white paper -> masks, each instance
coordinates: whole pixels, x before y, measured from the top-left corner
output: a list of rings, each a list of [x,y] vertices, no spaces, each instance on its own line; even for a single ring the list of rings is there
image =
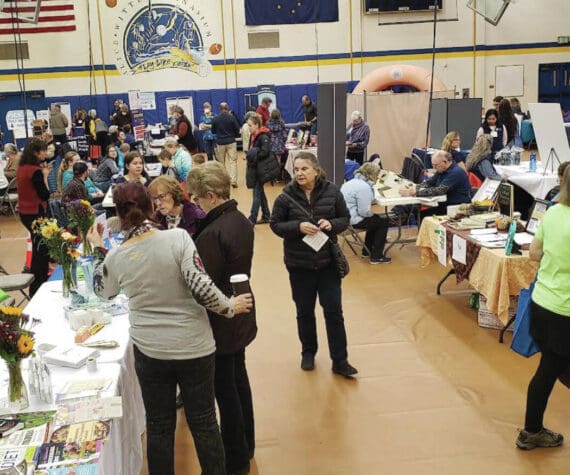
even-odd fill
[[[533,241],[534,236],[528,233],[524,232],[520,233],[516,233],[514,239],[515,243],[519,245],[524,245],[529,244]]]
[[[475,229],[471,230],[470,234],[473,236],[487,235],[490,234],[497,234],[496,228],[485,228],[483,229]]]
[[[466,266],[466,240],[456,235],[453,235],[452,248],[452,259]]]
[[[155,93],[153,92],[140,92],[139,96],[140,98],[140,102],[142,110],[155,110],[156,108],[156,102]]]
[[[327,235],[323,231],[319,231],[313,235],[306,235],[302,240],[308,245],[316,252],[320,250],[329,239]]]
[[[439,263],[443,266],[447,266],[447,250],[446,233],[446,229],[440,224],[435,231],[437,235],[437,251],[438,259]]]

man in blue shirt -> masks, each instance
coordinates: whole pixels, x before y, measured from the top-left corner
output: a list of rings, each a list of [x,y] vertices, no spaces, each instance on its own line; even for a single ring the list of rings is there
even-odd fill
[[[447,195],[447,202],[440,204],[437,208],[433,208],[433,213],[438,214],[445,214],[445,210],[446,206],[471,202],[471,190],[468,178],[467,173],[454,162],[450,153],[443,151],[438,151],[432,157],[432,165],[435,169],[436,173],[424,183],[399,191],[402,196],[408,196],[429,197],[434,196]]]

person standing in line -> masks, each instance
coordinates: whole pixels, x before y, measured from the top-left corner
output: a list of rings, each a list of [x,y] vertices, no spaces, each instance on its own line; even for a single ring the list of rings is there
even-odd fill
[[[264,127],[269,120],[270,118],[270,112],[269,108],[270,108],[272,103],[272,99],[268,97],[264,97],[261,103],[256,110],[256,113],[261,116],[262,120],[262,124]]]
[[[233,475],[249,473],[250,462],[255,450],[255,437],[252,393],[246,366],[246,347],[255,339],[257,331],[255,307],[250,314],[237,316],[230,320],[213,312],[208,312],[216,344],[215,381],[216,399],[219,407],[221,432],[225,450],[227,473]],[[231,296],[233,292],[230,280],[232,275],[240,274],[251,275],[254,239],[253,228],[247,219],[237,208],[237,202],[230,199],[231,180],[225,168],[217,162],[210,162],[189,173],[187,184],[188,191],[207,214],[198,224],[194,239],[206,271],[216,286],[227,296]]]
[[[228,298],[214,284],[206,272],[193,241],[185,230],[176,228],[158,232],[152,222],[153,208],[149,193],[141,183],[133,182],[117,186],[114,190],[113,198],[125,240],[120,246],[107,252],[103,245],[103,226],[95,224],[88,233],[88,238],[94,247],[94,289],[97,296],[106,299],[114,298],[122,289],[129,300],[130,338],[133,344],[135,370],[139,381],[146,414],[148,471],[150,475],[174,475],[174,444],[176,424],[176,386],[180,387],[183,398],[186,419],[193,438],[202,472],[206,475],[226,475],[224,449],[215,412],[214,383],[215,343],[206,310],[210,310],[229,319],[251,310],[253,304],[251,294]]]
[[[236,138],[240,133],[240,129],[238,121],[230,112],[229,106],[225,101],[220,104],[220,114],[213,119],[211,131],[215,135],[216,149],[215,153],[217,161],[225,165],[227,157],[229,160],[229,172],[231,179],[231,186],[237,189],[237,151]]]
[[[310,131],[310,135],[317,135],[317,105],[311,99],[307,94],[302,97],[302,102],[305,124],[306,128]]]
[[[496,109],[490,109],[485,112],[485,117],[476,135],[476,139],[483,135],[489,135],[492,139],[492,144],[491,151],[496,152],[504,148],[507,144],[508,135],[507,130],[503,123],[499,119],[499,115]]]
[[[348,126],[346,134],[346,139],[347,153],[346,158],[354,161],[362,165],[366,148],[369,142],[370,134],[369,126],[366,124],[359,111],[354,111],[351,115],[352,122]]]
[[[211,109],[211,105],[208,101],[203,104],[203,113],[200,118],[199,128],[201,132],[202,130],[205,151],[207,154],[209,162],[213,160],[214,149],[215,141],[215,137],[211,130],[214,117]]]
[[[47,246],[41,242],[42,237],[32,231],[32,224],[36,219],[47,215],[47,202],[50,196],[48,181],[50,169],[44,162],[47,156],[47,144],[35,136],[26,142],[17,170],[18,194],[18,200],[20,219],[32,237],[32,251],[31,272],[34,276],[34,280],[30,287],[30,295],[33,296],[42,284],[47,281],[49,266],[49,255]]]
[[[281,171],[280,177],[282,180],[285,174],[284,170],[287,154],[286,144],[287,136],[287,130],[283,121],[279,109],[274,109],[271,114],[271,119],[267,122],[266,126],[269,130],[270,134],[271,150],[280,165]]]
[[[564,439],[563,435],[544,428],[543,419],[548,400],[556,380],[570,369],[570,248],[568,244],[570,240],[570,167],[566,167],[561,185],[559,203],[551,207],[547,210],[531,244],[529,254],[530,259],[540,262],[535,286],[531,298],[531,313],[530,332],[541,352],[540,363],[528,387],[524,430],[520,430],[516,443],[517,447],[524,450],[529,450],[539,447],[556,447],[561,445]]]
[[[245,115],[243,124],[241,128],[242,148],[243,152],[246,153],[248,152],[249,148],[251,134],[248,123],[249,118],[257,114],[254,107],[251,107]]]
[[[347,339],[342,307],[341,279],[333,261],[330,242],[337,239],[337,235],[348,227],[350,216],[342,194],[336,185],[327,180],[324,172],[314,155],[307,152],[300,152],[293,162],[294,180],[286,186],[275,202],[270,223],[273,232],[284,239],[285,264],[288,271],[292,294],[296,306],[298,334],[302,347],[301,370],[310,371],[315,368],[315,358],[318,348],[316,328],[315,305],[317,295],[323,308],[333,373],[349,378],[359,372],[348,362]],[[314,236],[320,232],[324,232],[329,240],[317,251],[305,242],[306,236]]]
[[[69,124],[68,118],[65,116],[61,110],[61,105],[55,104],[50,111],[50,115],[49,124],[54,141],[62,144],[67,142],[67,136],[66,129]]]

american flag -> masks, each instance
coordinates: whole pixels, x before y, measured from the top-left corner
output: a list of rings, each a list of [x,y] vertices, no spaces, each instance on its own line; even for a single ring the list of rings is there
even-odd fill
[[[20,34],[65,32],[76,30],[74,10],[74,0],[40,0],[18,0],[5,0],[0,17],[0,35],[12,35],[18,31],[16,21],[19,25]],[[37,23],[31,23],[15,17],[32,17],[35,11],[38,3],[40,3],[40,11]]]

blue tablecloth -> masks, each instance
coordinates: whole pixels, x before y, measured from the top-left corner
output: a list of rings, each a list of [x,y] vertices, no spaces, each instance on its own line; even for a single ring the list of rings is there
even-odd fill
[[[535,136],[533,128],[532,121],[530,120],[524,120],[522,121],[521,130],[521,136],[523,143],[523,144],[527,144],[531,142],[531,141],[535,141]]]

